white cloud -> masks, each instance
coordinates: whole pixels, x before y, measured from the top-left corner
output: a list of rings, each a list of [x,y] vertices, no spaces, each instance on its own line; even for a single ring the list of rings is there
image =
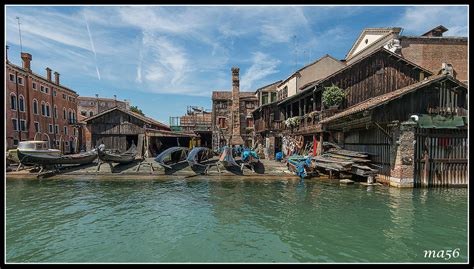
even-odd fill
[[[268,76],[280,72],[277,68],[281,61],[277,59],[272,58],[267,54],[261,52],[257,52],[253,54],[253,62],[249,69],[243,74],[241,81],[241,90],[247,91],[249,90],[253,90],[253,86],[258,82],[262,82],[262,80]],[[259,84],[265,84],[264,82]]]
[[[402,17],[397,21],[396,25],[401,26],[404,30],[404,34],[411,35],[420,35],[433,28],[439,25],[443,25],[450,30],[444,34],[447,36],[467,36],[467,6],[415,6],[413,7],[407,7]]]

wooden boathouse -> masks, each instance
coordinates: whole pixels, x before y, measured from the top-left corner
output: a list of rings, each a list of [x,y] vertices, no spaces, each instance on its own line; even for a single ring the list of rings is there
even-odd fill
[[[188,146],[190,138],[197,136],[191,133],[173,132],[168,126],[150,118],[134,112],[117,107],[107,110],[88,118],[84,120],[86,127],[91,134],[90,139],[86,141],[88,148],[96,148],[101,142],[109,149],[114,149],[123,152],[129,148],[133,144],[137,145],[138,151],[137,157],[152,157],[168,147],[181,145],[182,146]]]

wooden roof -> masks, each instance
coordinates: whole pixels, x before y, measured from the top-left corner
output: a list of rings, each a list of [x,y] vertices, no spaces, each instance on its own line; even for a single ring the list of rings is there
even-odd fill
[[[419,89],[425,87],[434,83],[445,79],[449,79],[463,87],[467,89],[467,85],[446,74],[432,76],[427,79],[399,89],[382,95],[371,98],[358,104],[348,108],[341,112],[320,121],[321,124],[325,124],[330,122],[365,110],[372,109],[381,105],[387,103]]]
[[[166,130],[171,130],[170,127],[160,122],[153,119],[134,112],[117,107],[115,107],[108,110],[102,112],[86,119],[84,119],[84,122],[88,122],[92,120],[100,117],[104,115],[112,112],[116,110],[118,110],[129,115],[139,119],[146,123],[147,123]]]

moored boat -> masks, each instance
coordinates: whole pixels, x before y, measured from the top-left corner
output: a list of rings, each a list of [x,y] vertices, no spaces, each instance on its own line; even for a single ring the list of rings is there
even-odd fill
[[[114,163],[125,164],[130,163],[134,161],[137,153],[137,149],[134,143],[127,151],[126,151],[122,153],[117,153],[105,150],[105,144],[104,146],[103,144],[99,146],[98,151],[98,155],[99,159],[103,162],[110,163]]]
[[[172,169],[171,165],[179,163],[186,160],[187,154],[188,156],[189,149],[185,147],[172,147],[165,150],[158,155],[155,159],[156,162],[162,166],[168,169]]]
[[[244,165],[248,165],[253,171],[254,166],[260,161],[258,156],[256,152],[248,149],[247,149],[243,151],[241,159],[242,163],[241,169],[243,170]]]

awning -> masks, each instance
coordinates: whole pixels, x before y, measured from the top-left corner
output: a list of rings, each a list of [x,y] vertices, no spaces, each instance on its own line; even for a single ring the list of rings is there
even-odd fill
[[[425,128],[448,129],[454,129],[466,126],[467,124],[467,117],[465,116],[450,116],[432,115],[428,115],[424,114],[419,116],[417,123],[419,128]]]

